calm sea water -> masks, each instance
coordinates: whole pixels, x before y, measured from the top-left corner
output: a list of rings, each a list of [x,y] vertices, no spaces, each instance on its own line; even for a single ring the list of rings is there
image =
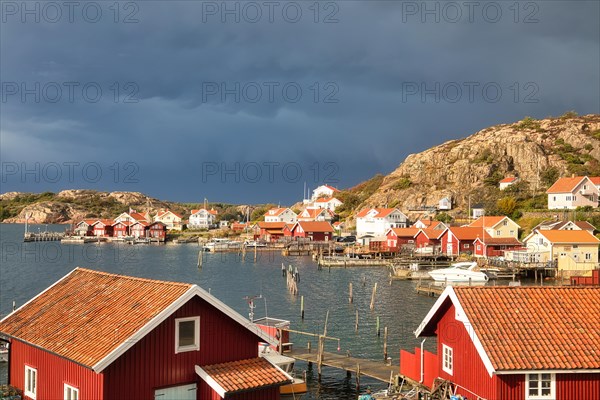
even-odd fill
[[[12,302],[21,305],[78,266],[109,272],[147,278],[195,283],[207,290],[244,316],[248,316],[249,308],[243,296],[261,295],[267,300],[256,301],[255,318],[267,316],[290,320],[293,329],[315,333],[322,332],[326,314],[329,310],[328,336],[339,338],[340,352],[344,354],[349,351],[353,356],[383,360],[383,327],[388,326],[388,354],[398,366],[399,348],[412,349],[420,343],[412,334],[435,300],[415,294],[414,282],[395,281],[390,286],[387,267],[317,269],[316,263],[309,257],[285,257],[273,252],[258,253],[258,260],[254,264],[252,252],[244,259],[233,253],[205,254],[203,268],[197,269],[198,246],[194,244],[174,245],[77,244],[63,245],[58,242],[22,243],[24,225],[0,224],[0,315],[7,315],[12,309]],[[354,377],[347,379],[345,372],[325,367],[321,383],[317,383],[316,368],[308,376],[310,391],[302,399],[355,399],[357,395]],[[294,297],[287,291],[285,278],[281,275],[281,264],[297,266],[300,274],[299,295]],[[65,231],[62,225],[33,225],[29,231]],[[291,340],[297,346],[305,346],[309,339],[316,348],[315,339],[292,334]],[[360,377],[363,390],[368,385],[375,389],[386,385],[370,378]],[[374,283],[378,283],[374,312],[369,309],[371,294]],[[0,365],[0,383],[6,383],[7,364]],[[305,307],[305,320],[300,319],[300,295],[304,295]],[[348,304],[348,285],[353,282],[354,304]],[[337,352],[338,342],[327,342],[327,351]],[[381,338],[376,335],[376,316],[380,316]],[[359,310],[359,332],[354,331],[356,310]],[[298,363],[297,370],[308,369],[306,364]],[[427,347],[432,350],[435,342],[429,339]]]

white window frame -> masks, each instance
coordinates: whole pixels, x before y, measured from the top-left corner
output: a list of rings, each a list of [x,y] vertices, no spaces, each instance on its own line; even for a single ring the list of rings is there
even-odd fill
[[[191,351],[199,351],[200,343],[200,316],[195,317],[175,318],[175,354],[179,353]],[[179,324],[182,322],[188,322],[190,321],[194,321],[195,333],[194,345],[182,346],[179,345]]]
[[[34,368],[29,366],[25,365],[25,369],[24,390],[24,396],[28,397],[32,399],[36,399],[37,385],[37,369]],[[34,374],[33,385],[33,389],[30,385],[30,381],[28,378],[28,372]]]
[[[556,398],[556,376],[554,373],[544,372],[539,372],[541,373],[526,374],[525,381],[525,400],[552,400]],[[550,395],[540,395],[541,388],[541,384],[538,388],[538,395],[529,395],[530,383],[530,377],[535,374],[538,378],[538,382],[542,383],[541,376],[543,374],[550,374]]]
[[[592,259],[592,254],[590,253],[585,253],[585,260],[589,260],[588,261]]]
[[[446,372],[451,375],[453,375],[453,348],[450,347],[444,344],[442,344],[442,370]]]
[[[64,386],[64,400],[79,400],[79,389],[70,385],[65,383]]]

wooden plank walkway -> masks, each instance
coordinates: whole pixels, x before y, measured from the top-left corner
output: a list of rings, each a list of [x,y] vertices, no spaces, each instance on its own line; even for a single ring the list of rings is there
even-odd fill
[[[399,374],[399,365],[388,365],[382,361],[376,361],[346,356],[346,355],[327,352],[324,352],[322,364],[326,366],[332,367],[356,373],[360,367],[360,374],[385,382],[389,382],[391,374],[395,375]],[[305,349],[295,349],[283,353],[286,355],[296,359],[318,364],[318,352]]]

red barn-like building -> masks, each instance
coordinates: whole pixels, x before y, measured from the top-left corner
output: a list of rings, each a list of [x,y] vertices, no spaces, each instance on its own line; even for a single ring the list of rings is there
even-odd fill
[[[428,228],[426,229],[420,229],[415,238],[416,248],[430,247],[435,248],[440,248],[441,244],[441,238],[444,233],[447,229],[434,229]]]
[[[471,399],[504,400],[553,400],[600,399],[600,353],[598,345],[600,338],[600,288],[560,287],[447,287],[415,332],[417,337],[437,336],[437,354],[416,350],[416,355],[401,350],[401,373],[430,387],[437,376],[453,383],[456,393]]]
[[[400,251],[402,245],[411,244],[412,246],[415,242],[415,238],[421,229],[412,227],[410,228],[393,228],[389,229],[386,233],[387,246],[390,250],[395,251]]]
[[[23,390],[26,399],[182,399],[205,399],[214,400],[224,398],[256,400],[279,399],[279,385],[290,382],[290,377],[257,355],[259,343],[273,340],[254,324],[196,285],[136,278],[77,268],[0,322],[0,333],[9,338],[9,383]]]
[[[443,253],[449,256],[457,256],[460,254],[474,254],[475,250],[474,241],[481,236],[483,233],[482,229],[477,227],[451,227],[446,230],[441,238],[442,253]]]
[[[325,221],[298,221],[291,229],[291,233],[294,238],[307,238],[313,241],[328,241],[332,239],[333,234],[334,230],[332,226],[329,222]]]

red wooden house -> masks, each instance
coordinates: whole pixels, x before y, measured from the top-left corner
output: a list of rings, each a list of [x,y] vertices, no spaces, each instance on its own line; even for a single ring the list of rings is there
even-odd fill
[[[111,237],[113,234],[113,225],[114,221],[110,219],[100,219],[92,224],[93,230],[93,235],[101,237]]]
[[[485,233],[483,238],[479,237],[474,241],[474,255],[482,257],[503,257],[506,250],[509,251],[524,249],[523,245],[518,239],[510,237],[492,237]]]
[[[471,399],[504,400],[555,400],[600,399],[600,354],[598,347],[600,336],[600,288],[534,287],[448,287],[436,302],[416,331],[416,336],[425,338],[437,335],[437,354],[416,350],[416,355],[401,350],[401,373],[430,387],[437,376],[453,383],[456,393]]]
[[[10,339],[9,383],[23,390],[26,399],[205,399],[214,400],[224,398],[256,400],[279,399],[279,385],[290,382],[290,377],[257,355],[259,343],[273,340],[254,324],[196,285],[136,278],[77,268],[1,321],[0,332]]]
[[[118,222],[114,222],[113,225],[113,237],[123,237],[130,236],[130,225],[131,225],[129,221],[120,221]]]
[[[260,221],[255,224],[253,228],[254,234],[254,239],[256,240],[260,239],[269,242],[276,242],[284,237],[284,229],[286,225],[286,222],[270,222]]]
[[[137,222],[133,222],[130,226],[130,235],[137,238],[140,237],[147,237],[148,233],[148,229],[149,223],[142,221],[135,221]]]
[[[477,227],[451,227],[446,230],[441,238],[441,245],[443,253],[449,256],[457,256],[460,254],[474,254],[474,241],[483,234],[482,229]]]
[[[388,230],[386,234],[387,242],[387,247],[392,251],[400,251],[402,245],[411,244],[412,246],[415,242],[415,237],[419,232],[419,228],[392,228]]]
[[[420,229],[418,233],[414,236],[416,247],[419,248],[427,247],[440,248],[441,246],[441,238],[444,233],[446,229],[439,229],[427,228],[425,229]]]
[[[291,229],[292,237],[297,238],[306,238],[313,241],[330,241],[332,238],[334,230],[332,226],[329,222],[325,221],[298,221]]]
[[[167,226],[164,222],[156,221],[148,226],[147,233],[150,238],[158,239],[160,242],[164,242],[166,240]]]
[[[94,231],[93,224],[98,220],[96,219],[85,219],[76,224],[76,225],[74,229],[74,233],[81,236],[93,236],[93,229]]]

